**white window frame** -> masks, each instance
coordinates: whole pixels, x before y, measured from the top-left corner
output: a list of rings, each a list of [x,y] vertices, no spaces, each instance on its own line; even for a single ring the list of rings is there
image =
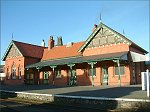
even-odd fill
[[[12,78],[13,80],[16,79],[16,68],[15,64],[13,64],[12,69]]]
[[[49,79],[49,72],[48,71],[44,71],[43,76],[44,81],[45,80]],[[47,73],[48,77],[46,79],[45,76]]]
[[[62,69],[56,69],[56,78],[61,78],[62,77],[61,70]]]

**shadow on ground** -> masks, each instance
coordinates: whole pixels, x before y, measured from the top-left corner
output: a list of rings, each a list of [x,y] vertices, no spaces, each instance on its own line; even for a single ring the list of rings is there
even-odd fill
[[[92,90],[86,90],[82,91],[81,89],[81,91],[73,92],[65,93],[60,95],[64,95],[79,96],[84,96],[97,97],[101,97],[114,98],[118,98],[123,97],[129,95],[131,95],[131,93],[137,91],[135,92],[141,91],[141,87],[110,87],[112,88],[107,88]],[[134,97],[136,97],[135,95]]]

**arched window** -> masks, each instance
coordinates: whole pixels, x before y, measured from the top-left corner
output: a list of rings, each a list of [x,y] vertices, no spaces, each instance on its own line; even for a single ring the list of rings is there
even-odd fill
[[[12,70],[12,79],[16,79],[16,67],[13,63]]]
[[[18,76],[20,80],[22,75],[21,72],[21,66],[19,66],[18,71]]]

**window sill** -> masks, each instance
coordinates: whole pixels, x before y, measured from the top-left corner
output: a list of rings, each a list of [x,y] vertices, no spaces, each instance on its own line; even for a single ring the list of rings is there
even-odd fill
[[[98,77],[94,75],[93,77],[96,78],[94,77]],[[89,76],[87,77],[91,77],[93,76]]]
[[[120,75],[120,77],[126,77],[126,75],[124,74],[122,75]],[[119,75],[114,75],[114,77],[118,77]]]
[[[56,79],[61,79],[63,77],[56,77]]]

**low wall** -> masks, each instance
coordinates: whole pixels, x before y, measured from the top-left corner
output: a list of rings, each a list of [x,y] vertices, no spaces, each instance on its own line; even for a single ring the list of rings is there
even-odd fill
[[[38,101],[42,101],[50,103],[63,104],[80,106],[90,108],[107,109],[130,109],[145,110],[150,110],[150,100],[138,99],[132,99],[114,98],[109,98],[97,97],[93,97],[75,96],[57,95],[47,94],[43,94],[31,93],[21,92],[5,91],[1,90],[0,93],[1,93],[1,97],[10,98],[15,97],[23,99],[26,99]]]

